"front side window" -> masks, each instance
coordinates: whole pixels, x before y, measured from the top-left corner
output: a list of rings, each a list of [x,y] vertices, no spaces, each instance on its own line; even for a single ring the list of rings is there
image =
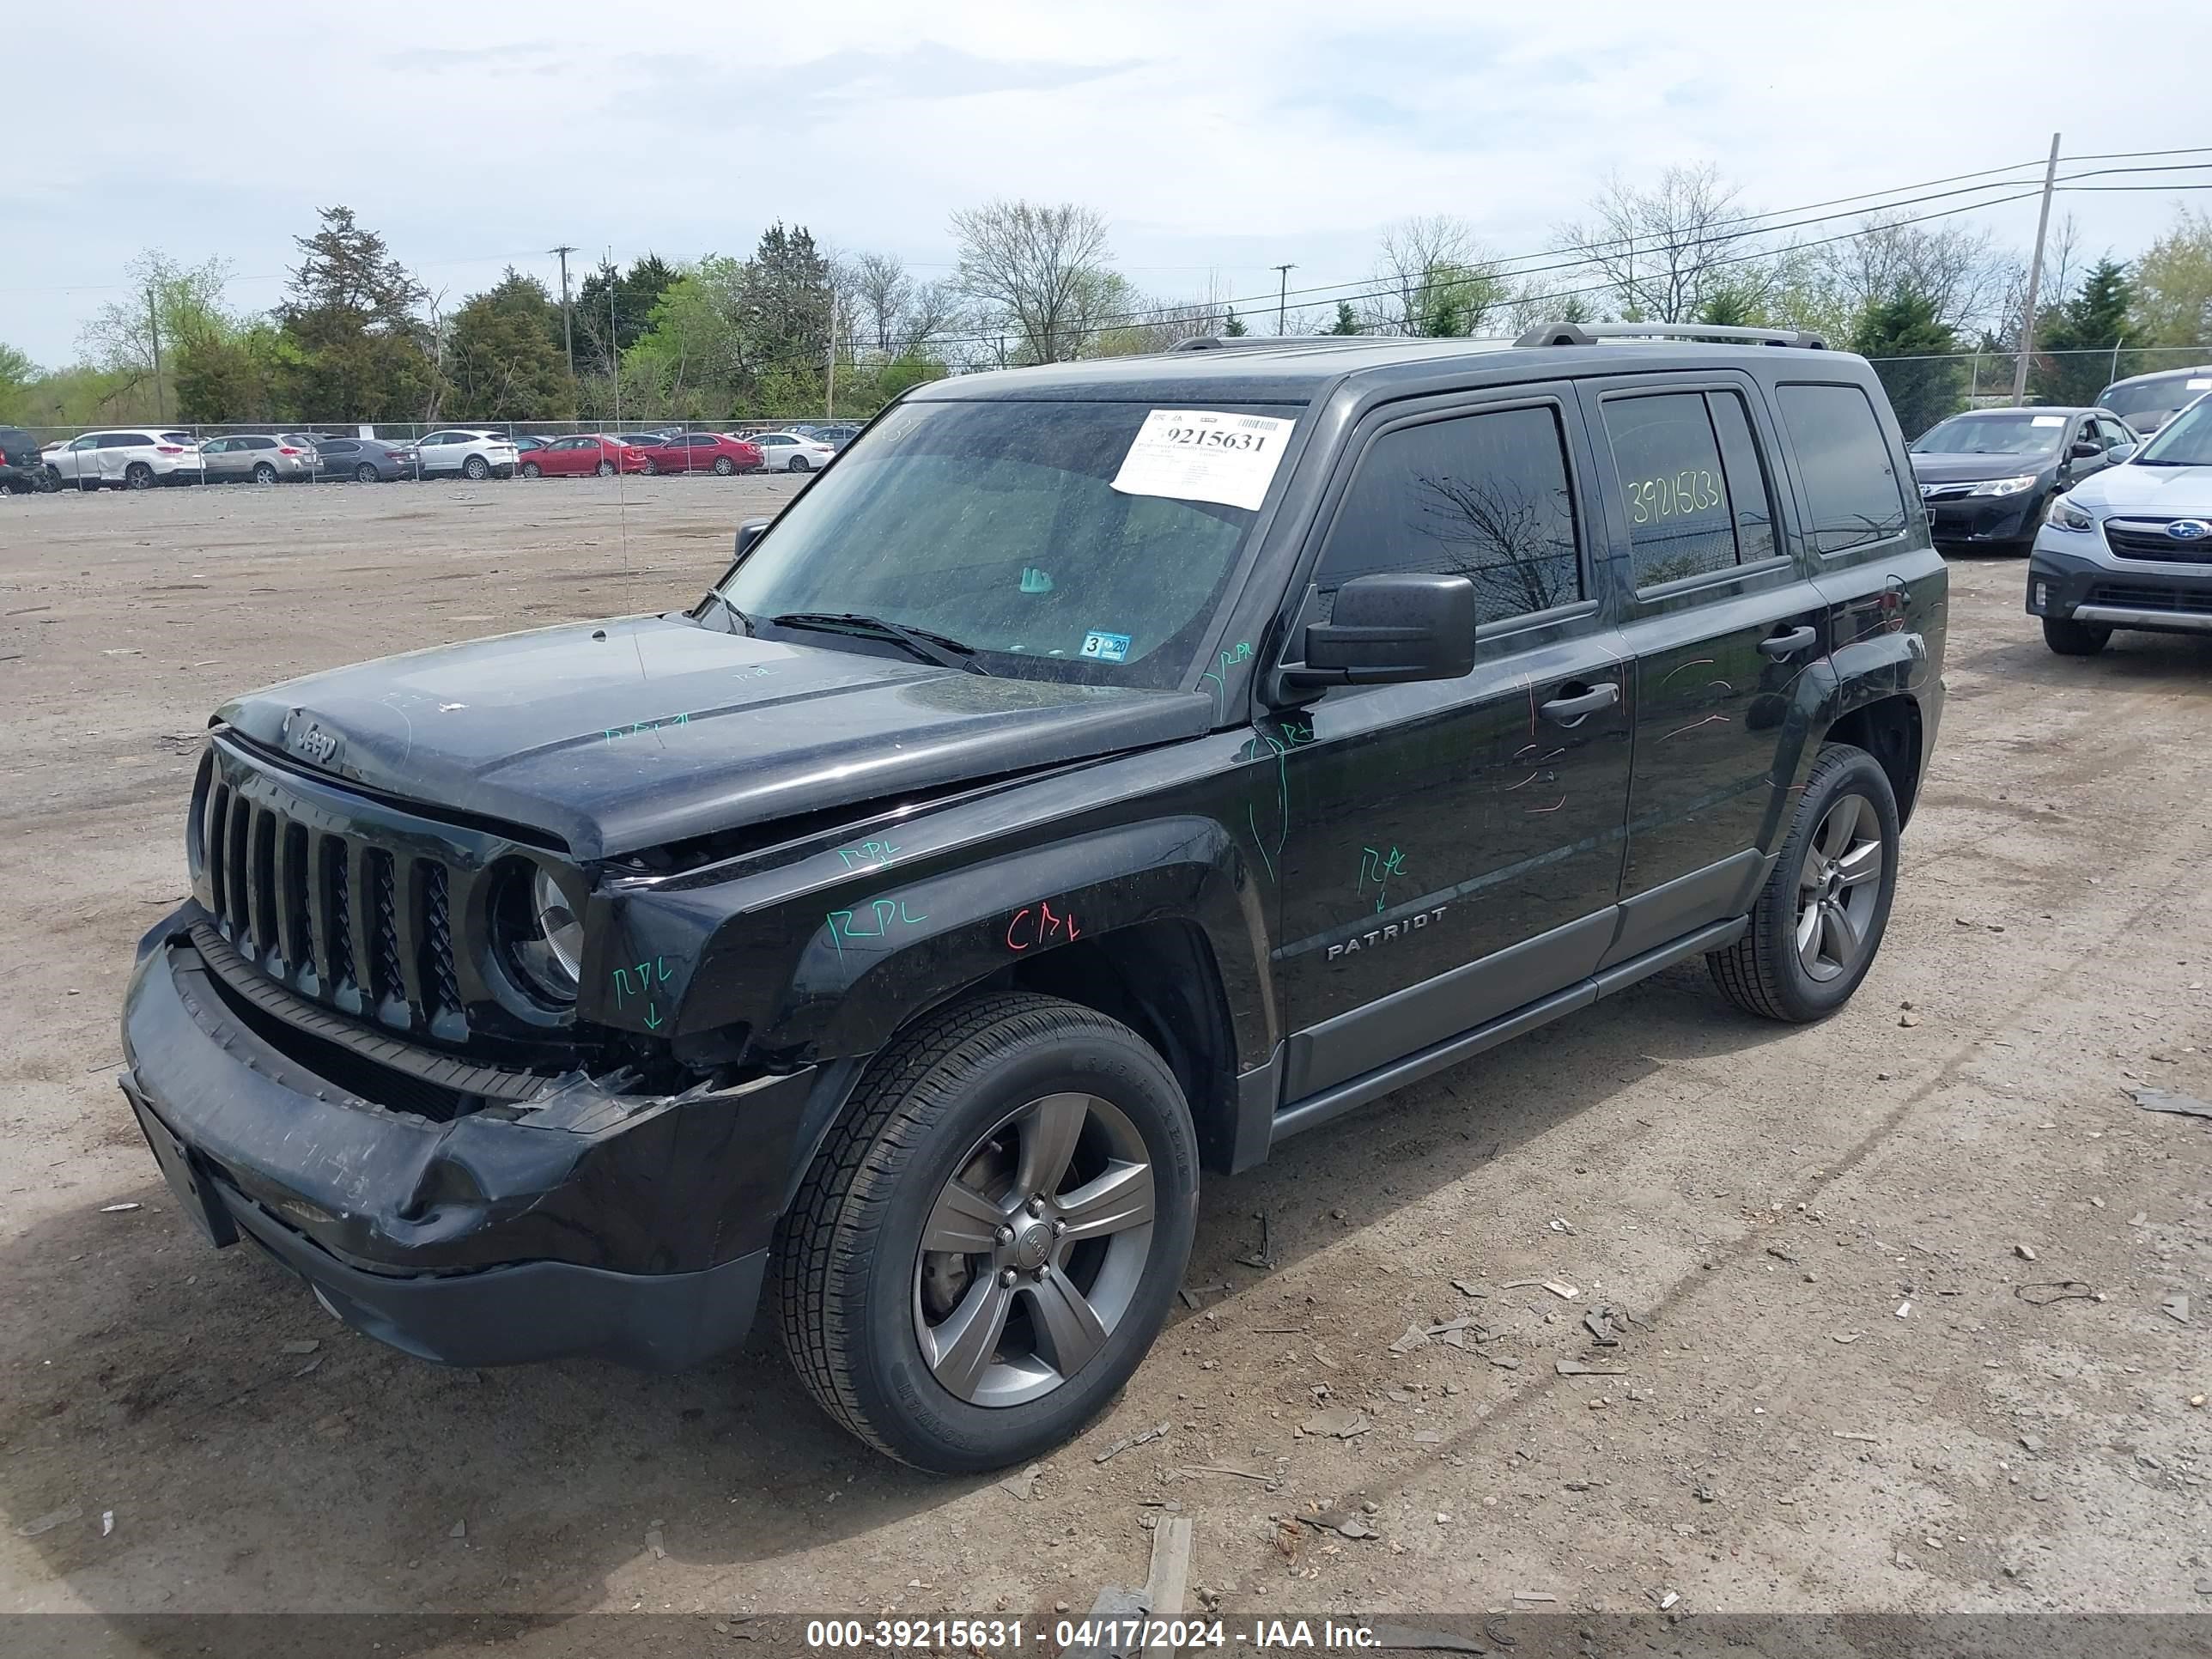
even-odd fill
[[[1810,538],[1817,552],[1832,555],[1902,534],[1907,522],[1905,504],[1875,411],[1863,390],[1856,386],[1793,383],[1777,387],[1777,401],[1796,455],[1808,499]]]
[[[724,585],[723,594],[764,632],[783,637],[773,618],[795,613],[866,615],[962,642],[992,674],[1127,685],[1170,687],[1184,678],[1237,563],[1254,511],[1115,485],[1150,410],[1124,402],[928,401],[896,408],[790,505]],[[881,651],[875,640],[797,628],[787,637],[809,645]],[[1243,411],[1294,419],[1296,409],[1277,409]]]
[[[1364,575],[1402,571],[1467,576],[1476,588],[1478,623],[1493,622],[1576,602],[1583,596],[1574,506],[1557,411],[1547,405],[1466,415],[1386,431],[1367,448],[1331,527],[1314,576],[1324,621],[1343,582]]]

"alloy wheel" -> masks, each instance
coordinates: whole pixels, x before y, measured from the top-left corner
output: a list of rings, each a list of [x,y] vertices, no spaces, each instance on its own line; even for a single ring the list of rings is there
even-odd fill
[[[963,1157],[940,1192],[924,1224],[914,1274],[911,1317],[923,1360],[948,1393],[976,1406],[1003,1408],[1037,1399],[1064,1385],[1097,1357],[1129,1310],[1145,1275],[1155,1214],[1153,1169],[1144,1140],[1122,1110],[1097,1096],[1064,1092],[1034,1100],[1011,1113]]]
[[[1799,879],[1799,897],[1795,937],[1800,961],[1809,978],[1820,981],[1832,980],[1852,968],[1864,951],[1879,897],[1885,857],[1879,816],[1872,803],[1856,793],[1844,793],[1832,801],[1808,842]]]

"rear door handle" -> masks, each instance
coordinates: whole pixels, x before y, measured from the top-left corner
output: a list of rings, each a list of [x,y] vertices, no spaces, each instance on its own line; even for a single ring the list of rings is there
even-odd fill
[[[1547,720],[1560,723],[1570,722],[1619,703],[1620,696],[1620,686],[1615,681],[1596,684],[1577,693],[1560,696],[1539,705],[1539,711]]]
[[[1760,642],[1759,648],[1765,655],[1778,660],[1790,657],[1812,646],[1818,637],[1816,629],[1809,625],[1802,625],[1790,631],[1768,637]]]

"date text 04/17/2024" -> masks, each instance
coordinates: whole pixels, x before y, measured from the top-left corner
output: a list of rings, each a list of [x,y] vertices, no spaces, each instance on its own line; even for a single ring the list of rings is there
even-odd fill
[[[1235,1649],[1259,1652],[1370,1649],[1381,1645],[1382,1633],[1365,1625],[1332,1620],[1261,1619],[1239,1627],[1219,1619],[1165,1619],[1133,1616],[1060,1619],[1048,1626],[1017,1619],[831,1620],[809,1621],[805,1633],[809,1651],[893,1651],[935,1648],[975,1652],[1012,1651],[1024,1650],[1132,1652],[1160,1645],[1176,1652],[1194,1649]]]

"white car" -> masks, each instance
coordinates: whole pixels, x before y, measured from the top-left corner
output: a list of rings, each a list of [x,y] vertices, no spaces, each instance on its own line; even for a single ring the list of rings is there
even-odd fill
[[[507,478],[515,475],[519,459],[519,448],[507,434],[483,429],[450,428],[434,432],[417,441],[416,448],[420,475],[426,477],[451,474],[477,481],[494,477]]]
[[[46,448],[42,456],[55,484],[91,490],[103,486],[142,489],[159,483],[201,482],[205,468],[195,438],[190,432],[149,428],[93,432]]]
[[[744,441],[761,449],[764,470],[805,472],[826,465],[837,452],[830,445],[795,432],[781,431],[744,435]]]

